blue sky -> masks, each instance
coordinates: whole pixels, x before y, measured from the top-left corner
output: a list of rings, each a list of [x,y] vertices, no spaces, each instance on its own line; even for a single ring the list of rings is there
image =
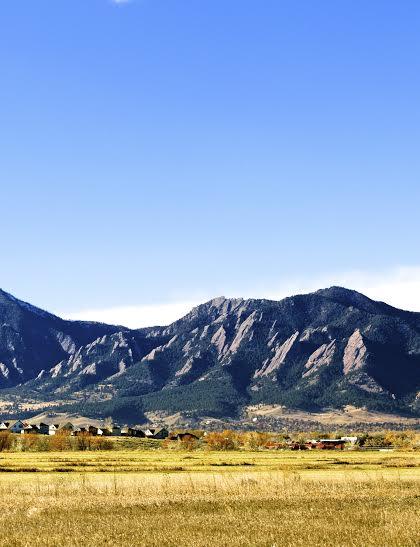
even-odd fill
[[[278,297],[335,283],[345,284],[403,307],[420,310],[420,37],[420,4],[416,1],[366,1],[136,0],[116,3],[109,0],[15,0],[1,4],[0,31],[0,84],[1,287],[17,296],[67,316],[111,320],[134,326],[169,321],[195,303],[217,295]]]

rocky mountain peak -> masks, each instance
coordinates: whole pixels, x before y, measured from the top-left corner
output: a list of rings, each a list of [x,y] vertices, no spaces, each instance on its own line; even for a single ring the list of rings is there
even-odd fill
[[[333,301],[346,306],[351,306],[362,309],[370,313],[377,313],[379,308],[380,304],[370,299],[361,293],[353,290],[338,286],[334,286],[319,290],[314,294],[316,294]]]
[[[20,308],[21,310],[43,317],[49,317],[54,318],[54,315],[28,303],[19,299],[18,299],[9,293],[1,289],[0,290],[0,304],[2,304]]]
[[[0,386],[14,388],[19,395],[21,383],[34,400],[55,394],[60,398],[67,394],[73,404],[79,400],[118,404],[128,400],[149,411],[182,412],[187,410],[221,416],[237,413],[247,404],[276,404],[301,407],[341,406],[346,404],[377,405],[383,408],[411,411],[419,404],[416,396],[420,388],[420,314],[405,312],[371,300],[358,292],[340,287],[330,287],[311,294],[294,296],[278,301],[218,297],[192,309],[187,315],[168,326],[133,330],[98,323],[65,321],[22,302],[4,292],[0,291]]]

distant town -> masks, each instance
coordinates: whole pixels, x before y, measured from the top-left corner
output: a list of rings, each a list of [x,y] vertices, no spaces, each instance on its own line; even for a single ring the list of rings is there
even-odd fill
[[[21,419],[0,421],[0,451],[17,449],[18,450],[52,450],[59,449],[94,450],[113,449],[122,442],[124,438],[136,438],[140,440],[157,442],[150,447],[159,448],[175,447],[177,441],[179,448],[190,450],[204,448],[212,450],[234,450],[238,449],[269,450],[385,450],[418,448],[418,435],[413,431],[397,431],[387,430],[372,432],[359,432],[352,435],[322,433],[314,431],[310,433],[298,432],[237,431],[228,429],[221,431],[208,431],[201,429],[175,429],[171,431],[166,426],[152,427],[141,427],[137,425],[127,425],[121,426],[113,422],[111,418],[107,418],[103,424],[93,423],[76,424],[66,420],[49,423],[42,421],[33,421]],[[114,437],[116,444],[111,442]],[[139,447],[145,445],[139,442]],[[46,442],[41,442],[43,437]]]
[[[59,435],[77,437],[81,436],[98,437],[131,437],[147,439],[178,441],[185,443],[200,441],[207,443],[207,436],[210,445],[214,446],[218,444],[220,449],[234,448],[235,443],[232,437],[236,436],[237,440],[242,436],[253,435],[258,437],[257,447],[274,450],[279,449],[303,450],[320,449],[337,449],[354,448],[358,442],[358,436],[343,436],[339,438],[328,438],[298,439],[283,435],[279,438],[275,434],[261,433],[237,433],[230,431],[221,432],[189,431],[180,431],[170,432],[166,427],[148,428],[142,429],[137,426],[120,426],[110,421],[102,426],[87,424],[78,427],[69,421],[58,423],[34,422],[17,419],[6,421],[0,421],[0,433],[19,435],[44,435],[48,436]],[[237,442],[238,446],[242,444]]]
[[[53,435],[60,433],[65,433],[72,436],[86,435],[87,434],[94,436],[113,436],[117,437],[122,436],[157,439],[164,439],[169,436],[169,432],[165,427],[147,429],[143,430],[137,427],[125,426],[121,427],[112,423],[100,427],[90,424],[83,426],[76,426],[69,421],[58,423],[32,422],[16,419],[18,420],[0,421],[0,431],[7,431],[11,433],[18,434]]]

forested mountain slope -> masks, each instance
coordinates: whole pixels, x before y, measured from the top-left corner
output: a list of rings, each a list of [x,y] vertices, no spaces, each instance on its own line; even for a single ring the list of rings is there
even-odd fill
[[[90,405],[91,410],[106,404],[112,413],[112,408],[127,409],[134,405],[138,409],[170,412],[187,411],[219,416],[237,415],[245,405],[259,403],[274,403],[303,408],[341,407],[347,403],[394,411],[416,412],[420,385],[420,314],[403,311],[370,299],[359,293],[337,286],[310,294],[294,296],[278,301],[217,298],[195,308],[187,315],[169,326],[135,330],[94,323],[65,321],[0,292],[0,385],[38,397],[67,398],[72,405]]]

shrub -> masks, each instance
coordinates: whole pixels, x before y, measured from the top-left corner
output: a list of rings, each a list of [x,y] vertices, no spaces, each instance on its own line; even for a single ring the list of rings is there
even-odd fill
[[[110,439],[102,437],[103,436],[93,436],[90,440],[90,444],[89,449],[92,450],[110,450],[114,449],[114,443]]]
[[[387,438],[385,433],[372,433],[366,435],[363,442],[363,446],[368,447],[379,447],[386,448],[392,446],[392,444],[388,438]]]
[[[39,435],[37,439],[37,442],[34,448],[34,450],[40,452],[49,451],[50,449],[50,442],[51,438],[47,435]]]
[[[199,441],[193,437],[186,437],[180,441],[179,442],[180,447],[181,449],[191,451],[199,447]]]
[[[236,450],[239,446],[239,435],[235,432],[230,430],[226,430],[222,432],[212,432],[207,435],[206,438],[207,447],[212,450]]]
[[[71,449],[71,443],[69,433],[66,431],[57,431],[56,434],[51,437],[49,444],[49,449],[52,451],[62,451]]]
[[[270,440],[270,436],[268,433],[250,432],[241,435],[240,440],[241,444],[247,447],[252,450],[256,450],[261,448],[265,446]]]
[[[389,431],[385,434],[384,441],[397,448],[404,449],[414,448],[416,440],[416,433],[413,431]]]
[[[83,432],[76,436],[75,439],[74,446],[76,450],[82,450],[80,451],[88,450],[91,448],[93,436],[87,432]]]
[[[20,436],[20,446],[21,450],[25,452],[30,451],[34,451],[36,448],[38,443],[39,437],[35,434],[25,434]]]
[[[9,431],[3,431],[1,432],[0,433],[0,452],[10,449],[13,443],[13,437]]]

